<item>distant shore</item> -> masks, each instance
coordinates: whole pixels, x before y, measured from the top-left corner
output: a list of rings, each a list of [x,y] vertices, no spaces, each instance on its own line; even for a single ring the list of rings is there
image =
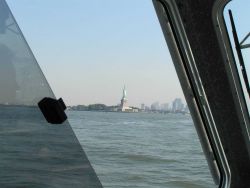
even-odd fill
[[[69,106],[68,105],[67,110],[72,111],[82,111],[105,112],[122,112],[118,109],[120,109],[120,106],[108,106],[104,104],[92,104],[88,105],[83,105]],[[168,113],[175,114],[189,114],[189,112],[182,111],[178,111],[162,110],[144,110],[136,107],[132,107],[130,108],[137,109],[137,112],[126,112],[129,113],[153,113],[170,114]],[[123,111],[122,113],[124,113]]]
[[[91,104],[89,105],[84,105],[68,106],[67,108],[68,110],[77,111],[95,111],[112,112],[119,112],[120,110],[120,106],[116,105],[115,107],[115,105],[111,106],[108,106],[104,104]],[[138,112],[140,109],[136,107],[130,107],[133,109],[137,109]]]

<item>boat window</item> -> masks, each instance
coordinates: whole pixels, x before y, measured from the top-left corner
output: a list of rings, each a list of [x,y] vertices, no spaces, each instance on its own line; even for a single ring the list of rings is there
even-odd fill
[[[241,83],[244,94],[244,96],[249,112],[250,104],[250,87],[249,83],[250,71],[250,26],[247,21],[250,15],[248,8],[249,8],[250,4],[249,0],[242,0],[238,1],[233,1],[229,3],[226,7],[224,11],[224,16],[226,23],[228,32],[230,39],[231,45],[234,55],[239,76],[240,76]]]
[[[12,114],[16,114],[16,106],[25,106],[25,110],[19,110],[21,115],[17,122],[17,116],[6,116],[2,121],[0,137],[7,155],[1,155],[0,168],[9,169],[4,175],[4,183],[11,186],[10,179],[20,177],[15,185],[33,185],[57,187],[76,187],[81,184],[85,187],[100,187],[99,178],[102,186],[114,188],[121,187],[162,187],[175,188],[194,187],[211,188],[216,186],[214,182],[204,155],[189,111],[185,100],[154,9],[152,2],[143,0],[137,1],[132,0],[120,1],[111,0],[79,1],[65,1],[60,0],[48,1],[20,1],[8,0],[9,5],[38,61],[41,69],[39,67],[16,26],[12,17],[1,22],[5,28],[0,27],[0,37],[5,41],[0,48],[1,61],[6,57],[6,74],[4,83],[13,90],[1,93],[1,103],[4,109],[9,108]],[[51,125],[45,122],[38,110],[33,110],[39,101],[45,97],[55,98],[49,86],[51,86],[57,98],[62,97],[67,106],[66,112],[70,123],[66,122],[62,125]],[[88,157],[78,147],[74,133]],[[22,120],[24,112],[26,119]],[[19,164],[13,166],[13,161]],[[89,164],[88,159],[94,169]],[[95,171],[98,178],[94,175]]]
[[[61,124],[54,125],[47,123],[37,105],[39,101],[46,97],[55,98],[51,89],[41,71],[35,59],[20,30],[11,14],[5,1],[0,1],[0,143],[1,141],[0,149],[1,153],[0,158],[0,187],[7,187],[11,188],[24,187],[34,187],[59,188],[74,187],[78,188],[83,187],[94,187],[99,188],[101,185],[96,175],[72,130],[68,122]]]

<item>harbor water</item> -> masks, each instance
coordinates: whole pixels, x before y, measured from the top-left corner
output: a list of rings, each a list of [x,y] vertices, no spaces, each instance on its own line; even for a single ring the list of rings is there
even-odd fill
[[[142,113],[125,113],[103,112],[68,111],[69,121],[74,131],[104,187],[111,188],[139,187],[144,188],[210,188],[215,187],[203,153],[190,115],[176,114]]]

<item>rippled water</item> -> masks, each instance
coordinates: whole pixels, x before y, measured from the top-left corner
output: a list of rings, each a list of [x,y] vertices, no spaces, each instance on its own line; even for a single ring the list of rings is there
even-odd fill
[[[104,187],[114,188],[127,187],[140,187],[147,188],[151,187],[156,188],[164,187],[171,188],[208,188],[215,187],[212,179],[196,133],[190,116],[178,114],[165,114],[129,113],[93,112],[68,111],[69,120],[80,142],[102,183]]]
[[[0,175],[0,188],[84,188],[100,188],[102,187],[95,173],[85,155],[68,122],[63,124],[55,125],[48,124],[39,109],[35,107],[13,106],[0,106]]]

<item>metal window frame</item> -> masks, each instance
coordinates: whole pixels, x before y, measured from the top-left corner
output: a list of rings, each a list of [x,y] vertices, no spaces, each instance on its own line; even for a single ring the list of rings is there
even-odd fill
[[[213,10],[213,21],[215,26],[218,39],[221,48],[221,52],[224,58],[224,61],[228,63],[225,64],[226,70],[230,76],[230,81],[232,89],[234,90],[236,94],[234,95],[235,99],[239,104],[239,108],[237,108],[239,114],[242,114],[243,118],[241,124],[243,129],[245,129],[244,133],[244,137],[248,146],[249,154],[250,152],[250,144],[249,140],[250,136],[250,129],[249,114],[244,94],[242,84],[240,80],[239,74],[237,69],[235,57],[233,51],[233,47],[230,41],[228,33],[230,32],[227,28],[224,17],[224,9],[228,3],[232,0],[217,0]]]
[[[223,17],[223,11],[225,6],[230,0],[199,1],[197,0],[188,0],[184,1],[178,0],[153,0],[154,5],[168,46],[185,96],[206,158],[216,184],[220,187],[224,188],[249,187],[250,182],[247,178],[250,170],[249,143],[248,129],[249,125],[249,118],[244,103],[238,75],[233,65],[233,58],[228,57],[233,55],[230,49],[229,41]],[[215,82],[216,78],[208,76],[203,67],[207,68],[214,77],[218,71],[211,72],[211,60],[207,62],[203,60],[210,51],[216,52],[213,57],[215,67],[220,65],[220,69],[217,74],[222,73],[224,75],[216,75],[223,80],[218,81],[217,88],[225,81],[226,88],[231,88],[226,91],[221,89],[222,92],[213,96],[213,88],[211,85],[212,81]],[[201,36],[193,36],[190,31],[200,29],[196,27],[201,25],[201,18],[192,16],[200,14],[205,18],[204,23],[208,22],[211,35],[205,31],[196,34]],[[204,42],[204,37],[211,37],[217,51],[211,50]],[[233,116],[232,121],[223,123],[222,118],[228,117],[228,113]],[[238,160],[246,160],[246,166],[242,167]],[[194,10],[196,4],[204,10]],[[199,56],[199,47],[205,50]],[[218,105],[215,101],[224,97],[226,99],[220,100]],[[224,101],[230,98],[230,105]],[[197,39],[202,39],[196,45]],[[208,3],[209,7],[202,7]],[[224,105],[227,110],[222,110]],[[226,129],[227,124],[229,129]],[[241,155],[237,156],[236,153]],[[209,82],[210,77],[211,83]]]

